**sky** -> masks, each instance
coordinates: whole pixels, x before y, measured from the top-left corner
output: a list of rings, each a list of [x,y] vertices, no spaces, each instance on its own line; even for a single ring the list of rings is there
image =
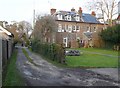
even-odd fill
[[[18,22],[24,20],[30,22],[32,25],[33,17],[33,9],[35,9],[36,13],[36,15],[41,14],[39,15],[50,14],[50,10],[51,8],[55,8],[58,10],[56,11],[63,10],[69,11],[72,9],[70,8],[75,8],[77,12],[80,6],[81,8],[82,6],[83,13],[90,13],[92,12],[88,10],[87,3],[88,2],[93,1],[91,0],[0,0],[0,21],[2,20],[10,22],[11,21],[16,21]]]
[[[50,14],[50,10],[51,8],[55,8],[58,10],[56,11],[61,10],[65,10],[69,11],[74,7],[77,11],[79,7],[82,7],[84,11],[82,11],[87,13],[88,11],[85,7],[85,3],[86,3],[90,0],[0,0],[0,20],[4,21],[3,20],[10,22],[11,21],[16,21],[18,22],[24,20],[31,22],[32,22],[33,18],[33,9],[37,10],[36,11],[36,15],[40,14],[44,15],[45,14]]]

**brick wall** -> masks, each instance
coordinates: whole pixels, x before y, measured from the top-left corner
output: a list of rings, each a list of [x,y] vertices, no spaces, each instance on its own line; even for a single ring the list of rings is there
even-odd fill
[[[71,43],[71,47],[78,47],[77,43],[79,42],[76,41],[76,37],[80,37],[80,40],[83,40],[85,44],[86,41],[85,47],[86,46],[87,46],[88,39],[85,37],[83,33],[88,31],[88,29],[93,33],[92,36],[92,42],[95,47],[100,47],[104,46],[104,43],[100,38],[98,34],[103,28],[105,26],[102,24],[98,24],[90,23],[78,22],[64,21],[56,21],[59,27],[59,24],[64,25],[62,26],[68,25],[73,26],[71,25],[79,26],[80,27],[80,31],[79,32],[75,32],[73,31],[72,33],[64,32],[60,32],[56,34],[56,42],[60,44],[63,43],[63,38],[67,36],[70,37],[69,36],[74,34],[76,36],[74,39],[72,35]],[[67,39],[71,40],[69,38]],[[65,28],[67,27],[62,27]],[[56,30],[58,30],[57,28]]]

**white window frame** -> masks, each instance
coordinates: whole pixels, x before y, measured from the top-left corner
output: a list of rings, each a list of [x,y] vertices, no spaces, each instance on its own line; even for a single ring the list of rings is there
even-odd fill
[[[72,25],[72,31],[76,32],[76,26],[74,25]]]
[[[68,32],[72,32],[72,25],[68,25]]]
[[[62,25],[60,24],[58,24],[58,32],[62,32]]]
[[[77,25],[76,27],[76,31],[79,32],[80,30],[80,26]],[[78,31],[77,29],[78,26]]]

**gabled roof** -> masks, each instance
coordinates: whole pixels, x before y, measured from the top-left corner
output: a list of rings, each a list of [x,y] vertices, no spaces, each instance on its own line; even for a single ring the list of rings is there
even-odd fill
[[[14,35],[5,29],[1,26],[0,27],[0,38],[5,39],[3,40],[7,39],[7,41],[10,37],[14,37]]]
[[[9,36],[11,36],[13,34],[11,33],[5,29],[1,26],[0,27],[0,31],[2,31],[8,35]]]

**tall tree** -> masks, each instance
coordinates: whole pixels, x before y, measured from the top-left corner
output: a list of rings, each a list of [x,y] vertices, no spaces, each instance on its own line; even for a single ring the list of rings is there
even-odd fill
[[[104,22],[105,22],[105,18],[107,18],[108,23],[111,27],[112,25],[112,20],[115,15],[116,15],[118,10],[116,10],[118,5],[118,4],[117,0],[92,0],[92,2],[87,2],[90,4],[88,5],[90,10],[94,10],[93,9],[97,11],[102,14]]]
[[[55,35],[54,37],[57,25],[53,17],[49,15],[45,15],[47,16],[41,16],[43,17],[39,16],[38,17],[36,21],[35,27],[33,31],[34,38],[36,38],[42,42],[48,42],[46,41],[49,33],[50,34],[51,34],[52,39],[56,40],[55,39]]]

